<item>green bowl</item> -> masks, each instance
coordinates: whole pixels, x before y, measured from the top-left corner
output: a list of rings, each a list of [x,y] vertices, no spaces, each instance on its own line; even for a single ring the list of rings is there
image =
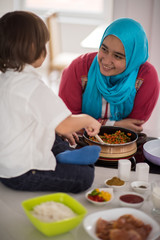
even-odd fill
[[[52,194],[41,196],[26,200],[22,202],[22,206],[27,216],[34,226],[41,232],[45,235],[48,236],[53,236],[65,233],[71,230],[80,224],[87,212],[86,208],[76,200],[69,195],[64,193],[54,193],[56,194]],[[45,202],[47,202],[48,201],[52,201],[59,202],[64,204],[74,211],[77,215],[75,217],[55,222],[43,222],[33,216],[31,212],[35,206]]]

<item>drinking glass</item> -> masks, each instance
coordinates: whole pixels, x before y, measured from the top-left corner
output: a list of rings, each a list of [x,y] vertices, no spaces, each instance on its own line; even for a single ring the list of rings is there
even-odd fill
[[[149,171],[149,165],[146,163],[137,163],[136,166],[136,180],[139,181],[147,181],[148,183]]]
[[[151,198],[153,203],[153,207],[152,212],[155,214],[160,216],[160,181],[154,181],[156,182],[152,182],[151,185]]]
[[[118,176],[121,180],[125,181],[129,181],[130,177],[131,165],[131,161],[127,159],[120,159],[122,160],[118,160]]]

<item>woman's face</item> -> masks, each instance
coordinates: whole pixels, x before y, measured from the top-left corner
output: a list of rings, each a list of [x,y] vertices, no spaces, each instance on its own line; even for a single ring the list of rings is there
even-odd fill
[[[125,51],[122,43],[119,38],[116,37],[112,35],[108,35],[104,40],[99,50],[98,55],[98,61],[100,68],[100,72],[105,76],[112,76],[117,75],[121,73],[125,70],[126,66],[126,62]]]

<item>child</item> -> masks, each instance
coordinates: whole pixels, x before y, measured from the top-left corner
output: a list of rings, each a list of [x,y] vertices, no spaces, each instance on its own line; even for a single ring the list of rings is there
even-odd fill
[[[0,69],[2,73],[0,75],[0,109],[1,113],[0,124],[0,130],[1,134],[0,143],[0,175],[2,183],[11,188],[19,190],[36,191],[58,191],[78,193],[85,190],[91,186],[94,178],[94,162],[99,158],[100,147],[96,146],[89,146],[75,150],[71,149],[66,141],[61,141],[61,149],[57,154],[56,158],[51,150],[56,136],[66,138],[70,141],[73,133],[83,127],[91,137],[99,132],[100,124],[97,120],[85,114],[76,115],[72,115],[61,99],[54,94],[43,82],[35,70],[35,68],[40,67],[46,56],[46,44],[49,39],[49,34],[45,24],[39,17],[32,13],[23,11],[14,11],[6,14],[0,18]]]

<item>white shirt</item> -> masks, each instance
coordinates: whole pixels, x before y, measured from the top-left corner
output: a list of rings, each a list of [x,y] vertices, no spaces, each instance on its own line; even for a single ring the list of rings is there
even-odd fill
[[[55,95],[53,91],[46,86],[34,68],[30,65],[26,65],[25,69],[21,73],[13,70],[9,70],[5,73],[0,74],[0,152],[0,177],[9,178],[18,176],[32,169],[47,170],[54,170],[56,165],[56,161],[51,149],[55,140],[55,129],[59,123],[72,114],[61,99]]]

